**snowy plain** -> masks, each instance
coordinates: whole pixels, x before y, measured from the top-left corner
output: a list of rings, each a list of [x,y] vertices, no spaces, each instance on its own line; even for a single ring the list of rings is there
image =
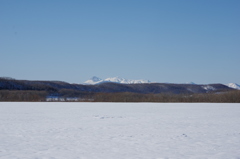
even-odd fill
[[[0,159],[105,159],[187,159],[185,158],[198,159],[208,158],[215,159],[240,159],[240,104],[215,104],[201,103],[197,104],[177,103],[85,103],[51,102],[47,103],[15,102],[0,102]]]

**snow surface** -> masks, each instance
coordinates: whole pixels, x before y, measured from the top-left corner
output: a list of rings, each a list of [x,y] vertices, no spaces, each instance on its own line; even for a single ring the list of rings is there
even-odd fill
[[[152,83],[148,80],[131,80],[119,77],[113,77],[104,79],[104,80],[98,77],[94,76],[92,78],[84,82],[84,84],[92,84],[90,85],[99,84],[105,82],[112,82],[116,83],[129,84],[145,83]]]
[[[141,103],[60,103],[56,102],[42,103],[35,103],[1,102],[0,107],[0,159],[105,159],[184,159],[188,158],[195,159],[209,158],[214,159],[235,159],[240,158],[240,104],[201,104]]]

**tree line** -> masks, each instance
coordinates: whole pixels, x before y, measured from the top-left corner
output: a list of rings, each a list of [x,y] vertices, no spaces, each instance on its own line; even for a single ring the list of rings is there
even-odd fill
[[[214,93],[193,94],[146,94],[126,93],[99,93],[95,95],[94,100],[96,102],[174,102],[184,102],[188,103],[193,102],[217,103],[240,103],[240,91],[228,91],[230,92]]]
[[[72,97],[78,99],[77,102],[90,102],[88,101],[95,102],[179,102],[184,102],[188,103],[190,102],[223,103],[240,103],[240,90],[228,91],[219,93],[213,93],[191,94],[171,94],[167,93],[153,94],[129,93],[131,92],[109,93],[102,93],[84,92],[75,90],[67,89],[63,89],[57,92],[42,91],[30,90],[0,90],[0,101],[33,101],[37,102],[46,101],[47,97],[49,97],[53,92],[55,97],[64,98]]]
[[[48,93],[49,92],[44,91],[40,91],[26,90],[0,90],[0,101],[33,101],[31,102],[40,101],[45,101],[46,97]]]

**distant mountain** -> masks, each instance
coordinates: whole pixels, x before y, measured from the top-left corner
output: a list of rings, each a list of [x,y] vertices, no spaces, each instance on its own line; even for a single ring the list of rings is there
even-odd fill
[[[70,84],[65,82],[57,81],[40,81],[18,80],[12,79],[0,78],[0,90],[5,91],[7,94],[9,90],[19,90],[24,91],[28,90],[33,91],[39,91],[44,92],[49,95],[55,95],[71,97],[76,97],[76,94],[85,95],[83,94],[105,93],[126,92],[148,94],[156,94],[160,93],[173,94],[183,94],[206,93],[216,93],[234,90],[234,89],[222,84],[209,84],[205,85],[193,84],[183,84],[161,83],[148,83],[151,81],[141,80],[127,80],[119,77],[113,78],[108,78],[104,80],[98,77],[94,77],[87,81],[89,84]]]
[[[240,85],[239,85],[235,83],[230,83],[225,85],[228,86],[230,88],[236,89],[240,90]]]
[[[189,84],[196,85],[196,83],[192,82],[188,82],[185,84]]]
[[[84,83],[84,84],[88,84],[92,85],[108,82],[116,83],[127,84],[135,84],[148,83],[152,83],[148,80],[131,80],[119,77],[113,77],[104,79],[104,80],[98,77],[95,76],[85,82]]]
[[[84,82],[84,84],[88,84],[92,85],[97,84],[103,82],[103,80],[102,79],[95,76],[92,77],[92,78]]]

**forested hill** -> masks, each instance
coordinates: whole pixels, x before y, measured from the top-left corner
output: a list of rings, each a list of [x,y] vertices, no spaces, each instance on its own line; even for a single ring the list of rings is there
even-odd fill
[[[63,92],[67,93],[67,91],[79,91],[87,93],[97,93],[102,92],[102,93],[125,92],[137,93],[148,94],[156,94],[160,93],[177,94],[191,94],[200,93],[219,92],[233,90],[225,85],[221,84],[209,84],[205,85],[187,84],[179,84],[161,83],[157,83],[135,84],[126,84],[112,83],[110,82],[93,85],[70,84],[65,82],[57,81],[38,81],[22,80],[8,79],[4,78],[0,78],[0,90],[24,90],[41,91],[45,91],[51,93],[56,93]]]

